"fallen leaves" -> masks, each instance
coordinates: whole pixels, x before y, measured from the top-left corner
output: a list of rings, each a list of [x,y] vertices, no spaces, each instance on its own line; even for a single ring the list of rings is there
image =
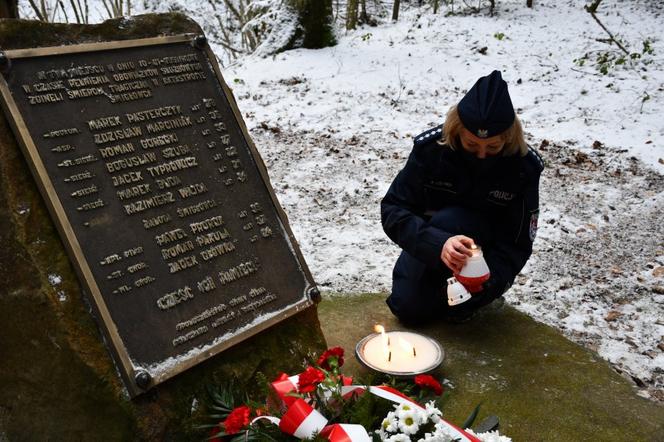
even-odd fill
[[[611,322],[615,321],[623,315],[622,313],[616,310],[612,310],[608,312],[608,313],[604,318],[606,322]]]

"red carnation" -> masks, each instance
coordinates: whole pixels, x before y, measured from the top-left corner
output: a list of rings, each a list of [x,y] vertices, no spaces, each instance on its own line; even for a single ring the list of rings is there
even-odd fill
[[[235,408],[227,417],[223,424],[226,434],[235,434],[241,431],[245,427],[249,424],[250,409],[247,405],[243,405]]]
[[[336,358],[336,368],[341,367],[344,363],[344,349],[341,347],[335,347],[326,350],[319,358],[317,362],[317,365],[327,370],[332,370],[331,358]]]
[[[323,381],[325,377],[323,372],[313,367],[309,366],[306,370],[299,375],[298,388],[300,393],[306,393],[314,391],[316,387],[316,385]]]
[[[437,395],[442,395],[443,390],[440,384],[436,379],[429,375],[423,375],[417,375],[414,380],[416,385],[417,385],[421,388],[426,388],[430,389]]]
[[[210,431],[208,441],[215,442],[222,442],[222,438],[216,436],[221,432],[221,428],[218,426],[214,426]]]

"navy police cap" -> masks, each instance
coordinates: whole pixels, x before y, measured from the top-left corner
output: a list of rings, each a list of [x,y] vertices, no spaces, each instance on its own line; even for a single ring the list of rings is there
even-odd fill
[[[513,106],[508,91],[507,83],[502,78],[500,71],[494,70],[490,75],[480,78],[466,94],[459,103],[457,107],[459,116],[465,128],[480,138],[492,137],[503,132],[513,124],[515,117]]]

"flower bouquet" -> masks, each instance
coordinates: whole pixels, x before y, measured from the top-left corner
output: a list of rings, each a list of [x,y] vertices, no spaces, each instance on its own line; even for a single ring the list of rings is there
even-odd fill
[[[510,442],[509,438],[501,436],[496,432],[478,434],[458,427],[444,419],[437,401],[443,393],[442,385],[430,375],[417,375],[410,383],[389,378],[378,385],[356,383],[339,372],[344,362],[344,350],[338,346],[325,351],[314,364],[308,365],[302,373],[292,376],[282,373],[272,383],[262,378],[267,396],[259,403],[246,398],[238,403],[227,387],[211,391],[212,402],[210,406],[212,423],[201,427],[210,429],[209,440],[234,442],[245,441],[296,441],[300,440],[338,442],[408,441],[437,442],[449,441],[472,442],[484,441],[497,442]]]

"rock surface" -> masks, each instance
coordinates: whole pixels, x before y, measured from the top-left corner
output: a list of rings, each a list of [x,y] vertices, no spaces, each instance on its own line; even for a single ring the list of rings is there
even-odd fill
[[[464,324],[439,324],[416,330],[436,339],[446,352],[443,364],[434,374],[446,378],[443,414],[449,420],[460,425],[478,403],[482,404],[476,424],[489,415],[497,415],[500,420],[500,432],[516,441],[579,441],[583,440],[614,441],[664,441],[664,407],[636,395],[635,387],[617,373],[594,353],[571,342],[550,327],[538,322],[508,306],[483,312]],[[326,297],[319,306],[319,315],[329,346],[342,345],[348,353],[345,374],[367,373],[353,355],[357,341],[372,332],[374,324],[382,324],[388,330],[405,329],[396,320],[385,304],[383,295],[363,295],[354,298]]]
[[[0,440],[199,440],[205,438],[194,430],[206,399],[205,386],[231,379],[251,390],[257,371],[273,377],[279,370],[297,371],[304,359],[320,352],[325,346],[315,308],[311,308],[185,372],[133,400],[129,400],[87,305],[73,269],[6,119],[0,117],[0,361]],[[197,24],[179,14],[163,14],[112,20],[95,26],[54,24],[14,20],[0,20],[0,46],[5,49],[72,44],[201,32]]]

